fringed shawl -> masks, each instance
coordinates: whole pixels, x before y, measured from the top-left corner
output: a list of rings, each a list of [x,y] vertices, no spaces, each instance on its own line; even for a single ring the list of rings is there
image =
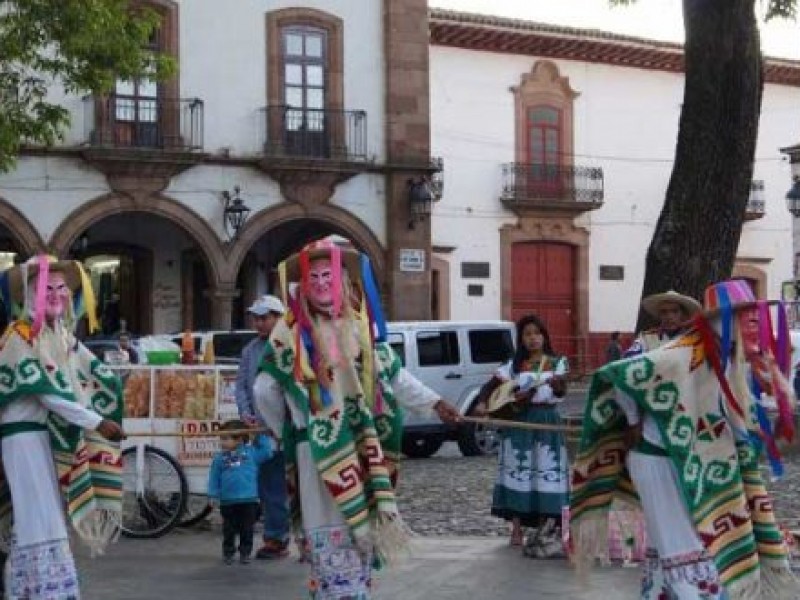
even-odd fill
[[[676,469],[684,499],[700,539],[716,563],[721,579],[732,599],[795,598],[800,590],[789,568],[788,559],[757,464],[758,452],[749,440],[736,441],[721,407],[720,383],[708,363],[702,336],[695,328],[660,349],[610,364],[595,373],[590,386],[584,420],[582,439],[574,470],[571,504],[571,531],[578,566],[586,567],[607,545],[607,513],[615,496],[636,502],[636,495],[625,466],[623,435],[626,421],[615,400],[617,390],[634,399],[642,412],[650,414],[658,425],[667,451]]]
[[[55,331],[46,327],[36,337],[32,336],[31,325],[28,321],[18,321],[11,324],[0,342],[0,406],[4,406],[21,397],[50,394],[90,407],[105,418],[121,423],[123,412],[122,386],[119,379],[85,347],[61,327]],[[48,425],[56,470],[69,519],[82,540],[98,553],[117,535],[121,521],[122,496],[121,455],[119,444],[105,440],[99,433],[85,430],[64,422],[59,416],[50,414]],[[10,528],[13,508],[7,481],[0,476],[0,530],[6,540]]]

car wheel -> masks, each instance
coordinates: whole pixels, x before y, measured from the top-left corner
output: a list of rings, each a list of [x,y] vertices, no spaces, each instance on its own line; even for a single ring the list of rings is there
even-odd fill
[[[403,438],[403,453],[409,458],[428,458],[437,452],[441,447],[444,441],[442,436],[435,434],[406,434]]]
[[[476,423],[462,424],[457,441],[459,449],[463,455],[468,457],[495,454],[499,446],[499,436],[497,428]],[[473,416],[470,410],[470,416]]]

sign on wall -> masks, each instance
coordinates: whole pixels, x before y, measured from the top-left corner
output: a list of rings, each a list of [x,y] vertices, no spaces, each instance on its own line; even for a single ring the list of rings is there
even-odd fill
[[[399,268],[401,272],[425,272],[425,251],[420,249],[400,249],[399,254]]]
[[[624,266],[620,265],[599,265],[599,276],[600,280],[620,281],[624,280]]]

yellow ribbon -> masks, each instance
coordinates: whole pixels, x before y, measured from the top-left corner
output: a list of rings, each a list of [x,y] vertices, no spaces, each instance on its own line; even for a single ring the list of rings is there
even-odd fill
[[[75,261],[80,275],[84,306],[87,315],[89,332],[92,333],[100,329],[97,317],[96,305],[96,301],[91,281],[81,263]]]

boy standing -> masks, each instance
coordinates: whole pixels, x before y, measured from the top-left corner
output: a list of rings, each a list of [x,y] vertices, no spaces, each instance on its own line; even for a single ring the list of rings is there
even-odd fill
[[[272,457],[274,450],[274,442],[263,433],[257,436],[253,445],[248,444],[248,434],[224,434],[220,436],[221,450],[214,456],[209,473],[208,492],[209,502],[219,506],[223,522],[223,555],[225,564],[232,565],[236,551],[236,538],[239,538],[240,563],[245,564],[250,563],[253,546],[254,525],[259,515],[258,474],[261,465]],[[247,429],[247,425],[241,420],[232,420],[222,424],[221,432]]]

